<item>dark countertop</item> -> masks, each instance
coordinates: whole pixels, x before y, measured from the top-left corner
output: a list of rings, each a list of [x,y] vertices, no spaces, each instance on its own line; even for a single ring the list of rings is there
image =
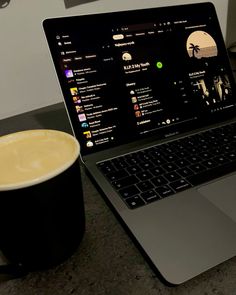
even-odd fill
[[[52,269],[46,271],[31,273],[22,278],[12,279],[4,277],[0,277],[0,295],[51,295],[55,294],[59,295],[76,294],[85,295],[89,294],[130,295],[152,295],[156,294],[165,295],[227,295],[236,294],[236,257],[177,287],[169,287],[164,285],[152,270],[110,210],[107,206],[98,192],[82,169],[82,177],[85,203],[86,217],[86,233],[78,249],[72,257],[62,264]],[[48,128],[61,130],[71,132],[71,131],[63,103],[58,104],[20,115],[7,119],[1,120],[1,125],[0,136],[4,134],[26,129]]]

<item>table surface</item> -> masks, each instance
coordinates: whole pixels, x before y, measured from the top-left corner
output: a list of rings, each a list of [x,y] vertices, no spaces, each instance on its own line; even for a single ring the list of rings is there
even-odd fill
[[[22,278],[13,278],[0,277],[0,294],[3,295],[9,294],[14,295],[50,295],[55,294],[59,295],[76,294],[85,295],[89,294],[136,295],[186,295],[211,295],[236,294],[236,257],[177,287],[170,287],[163,284],[147,263],[117,220],[106,204],[82,168],[82,176],[86,216],[86,232],[82,241],[76,252],[66,261],[52,269],[45,271],[31,273]],[[71,130],[63,102],[55,105],[51,106],[3,120],[1,122],[0,136],[4,134],[27,129],[49,128],[62,130],[67,132],[71,132]]]

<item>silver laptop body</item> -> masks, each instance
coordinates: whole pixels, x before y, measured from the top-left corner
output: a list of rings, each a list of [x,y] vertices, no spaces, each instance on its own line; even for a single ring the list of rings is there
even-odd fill
[[[216,13],[213,5],[209,3],[203,3],[169,7],[50,19],[44,20],[44,29],[65,100],[65,103],[74,133],[81,145],[81,157],[87,171],[119,220],[150,263],[166,282],[176,285],[184,282],[233,257],[236,253],[236,212],[235,117],[236,103],[234,82]],[[228,150],[225,156],[221,156],[219,144],[225,140],[224,149]],[[188,145],[187,151],[192,150],[191,156],[182,153],[182,143]],[[210,132],[211,144],[200,143]],[[187,168],[180,166],[186,161],[190,164]],[[195,160],[201,156],[206,157],[199,162]],[[173,166],[177,166],[177,170],[172,173]],[[156,174],[164,169],[164,175]],[[208,156],[213,154],[214,161]]]

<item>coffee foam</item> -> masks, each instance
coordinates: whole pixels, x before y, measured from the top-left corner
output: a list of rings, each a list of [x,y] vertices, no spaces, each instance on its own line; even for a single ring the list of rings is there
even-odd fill
[[[61,173],[73,164],[79,155],[80,149],[78,141],[71,135],[64,132],[53,130],[29,130],[25,131],[19,132],[0,137],[0,190],[8,190],[25,187],[39,183],[49,179]]]

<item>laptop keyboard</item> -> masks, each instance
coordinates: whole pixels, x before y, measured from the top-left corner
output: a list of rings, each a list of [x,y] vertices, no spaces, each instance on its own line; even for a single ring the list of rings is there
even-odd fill
[[[219,177],[236,170],[236,123],[217,128],[160,145],[155,146],[98,163],[98,167],[116,190],[129,208],[134,209],[144,205],[170,196],[174,194]]]

